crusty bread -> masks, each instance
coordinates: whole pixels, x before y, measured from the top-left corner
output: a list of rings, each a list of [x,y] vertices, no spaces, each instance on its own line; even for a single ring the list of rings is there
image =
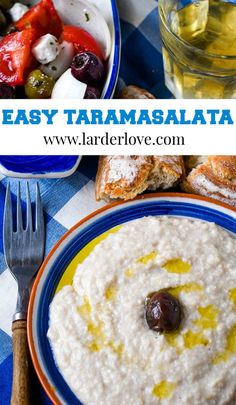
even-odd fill
[[[175,186],[183,177],[185,172],[183,158],[180,156],[102,156],[99,160],[98,170],[96,180],[96,196],[97,200],[102,200],[109,201],[115,199],[122,199],[126,200],[131,199],[140,194],[146,190],[166,189]],[[131,85],[123,89],[119,98],[128,99],[154,99],[155,97],[147,91],[136,86]]]
[[[228,180],[232,182],[236,185],[236,156],[209,156],[208,162],[209,161],[212,168],[212,171],[220,178]]]
[[[208,156],[196,155],[188,156],[184,157],[185,167],[187,175],[190,171],[208,160]]]
[[[96,196],[97,200],[102,200],[109,201],[115,199],[122,199],[126,200],[131,199],[146,190],[168,189],[176,185],[183,177],[185,172],[183,158],[180,156],[101,156],[99,160],[98,170],[96,180]]]
[[[148,179],[148,190],[154,190],[161,189],[163,190],[171,188],[177,185],[179,181],[183,179],[185,175],[185,170],[183,158],[182,156],[170,156],[167,155],[163,156],[152,156],[153,165],[152,170]]]
[[[180,156],[107,156],[100,158],[96,182],[96,198],[108,201],[112,199],[131,199],[146,190],[168,189],[176,185],[181,181],[181,186],[182,190],[187,192],[211,197],[236,206],[236,156],[188,156],[184,158]],[[121,91],[120,98],[129,99],[153,99],[155,97],[144,89],[134,86],[128,86]],[[185,179],[185,169],[187,174]]]
[[[185,158],[186,169],[188,174],[185,178],[185,173],[184,162],[182,156],[100,156],[96,182],[96,199],[108,201],[115,199],[122,199],[126,200],[131,199],[140,194],[146,190],[165,190],[175,186],[181,181],[181,189],[186,192],[211,197],[236,207],[236,156],[190,156]]]
[[[204,163],[197,165],[197,167],[191,171],[187,177],[183,182],[181,186],[182,190],[187,192],[201,195],[211,197],[232,205],[236,207],[236,156],[208,156],[208,159]]]
[[[119,98],[124,99],[154,99],[155,97],[150,93],[146,90],[138,87],[136,86],[131,85],[126,87],[121,91]]]

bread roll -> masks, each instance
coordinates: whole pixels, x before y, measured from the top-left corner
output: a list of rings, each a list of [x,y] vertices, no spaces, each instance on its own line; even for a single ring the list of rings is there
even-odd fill
[[[175,186],[183,177],[185,172],[183,158],[180,156],[102,156],[99,160],[98,170],[96,180],[96,196],[97,200],[102,200],[109,201],[115,199],[123,199],[125,200],[132,199],[139,194],[147,190],[155,190],[159,189],[164,190]]]
[[[206,156],[199,155],[196,155],[192,156],[188,156],[184,157],[185,167],[187,175],[190,171],[208,160],[208,156],[204,155]]]
[[[204,196],[211,197],[236,207],[236,156],[209,156],[205,162],[197,165],[197,167],[191,170],[185,181],[184,180],[181,186],[182,190],[190,193],[199,194]]]
[[[136,86],[131,85],[126,87],[121,91],[120,96],[121,99],[155,99],[155,97],[150,93],[146,90],[138,87]]]

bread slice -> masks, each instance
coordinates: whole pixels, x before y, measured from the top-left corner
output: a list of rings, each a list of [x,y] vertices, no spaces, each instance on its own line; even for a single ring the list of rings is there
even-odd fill
[[[164,190],[174,187],[184,178],[185,172],[184,162],[182,156],[152,156],[153,160],[153,166],[148,179],[148,185],[147,190],[155,190],[159,189]]]
[[[188,173],[193,169],[200,165],[208,160],[208,156],[198,155],[193,156],[192,154],[192,156],[188,156],[184,157],[184,159],[186,171]]]
[[[181,185],[182,190],[190,193],[199,194],[204,196],[211,197],[236,207],[236,156],[209,156],[207,160],[191,171]]]
[[[123,199],[125,200],[132,199],[146,190],[168,189],[176,185],[183,177],[185,172],[183,158],[180,156],[101,156],[99,160],[98,170],[96,180],[96,196],[97,200],[103,200],[108,201],[116,199]]]

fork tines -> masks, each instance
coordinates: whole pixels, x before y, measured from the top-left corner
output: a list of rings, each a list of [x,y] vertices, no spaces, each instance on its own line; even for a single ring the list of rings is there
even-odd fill
[[[25,228],[24,230],[23,223],[22,207],[21,196],[21,186],[19,181],[17,191],[16,216],[16,232],[20,232],[25,231],[33,232],[33,226],[32,207],[29,186],[28,181],[26,184],[26,217],[27,219]],[[13,219],[12,206],[11,191],[10,184],[8,184],[6,194],[5,206],[4,215],[4,238],[11,235],[13,232]],[[35,211],[35,223],[34,232],[41,235],[44,231],[44,224],[43,209],[42,204],[39,187],[39,183],[36,183]]]

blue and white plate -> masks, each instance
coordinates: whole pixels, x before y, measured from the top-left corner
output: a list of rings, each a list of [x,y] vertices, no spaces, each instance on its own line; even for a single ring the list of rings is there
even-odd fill
[[[111,204],[97,211],[80,222],[67,232],[50,253],[46,259],[36,279],[31,296],[29,308],[28,323],[28,336],[30,349],[35,369],[42,384],[54,404],[60,404],[81,405],[80,401],[71,390],[63,378],[55,363],[50,345],[47,336],[49,317],[49,307],[55,293],[67,284],[71,284],[77,264],[82,262],[95,246],[119,225],[132,220],[146,216],[168,216],[185,217],[203,221],[214,222],[236,236],[236,210],[228,206],[210,199],[188,195],[172,193],[146,195],[131,202]]]
[[[3,175],[13,177],[26,178],[30,178],[34,177],[39,178],[58,178],[65,177],[71,175],[75,171],[78,166],[82,156],[0,156],[0,171]]]

